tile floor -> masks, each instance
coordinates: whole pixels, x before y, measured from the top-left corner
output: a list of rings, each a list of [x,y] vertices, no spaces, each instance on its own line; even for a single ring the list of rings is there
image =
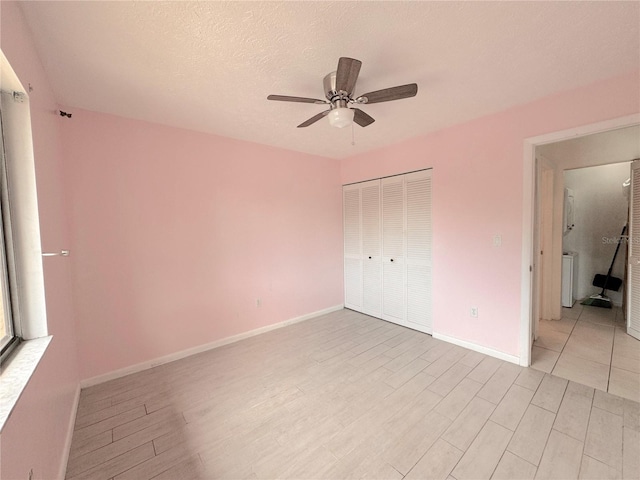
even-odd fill
[[[298,479],[515,479],[640,478],[640,404],[566,379],[498,360],[356,312],[342,310],[86,389],[81,394],[66,477],[70,479],[265,479],[285,478]]]
[[[621,308],[606,309],[576,304],[573,308],[563,308],[563,318],[558,321],[540,321],[538,338],[534,343],[532,354],[532,367],[539,370],[632,400],[640,401],[640,341],[626,334],[625,321]]]

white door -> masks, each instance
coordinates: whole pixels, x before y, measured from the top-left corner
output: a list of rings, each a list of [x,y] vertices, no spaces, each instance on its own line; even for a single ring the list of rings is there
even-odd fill
[[[362,312],[373,316],[380,317],[382,310],[382,277],[381,236],[381,222],[380,215],[381,203],[380,180],[361,183],[361,199],[362,253],[363,285]]]
[[[409,174],[405,175],[406,206],[406,303],[407,307],[406,318],[409,326],[432,334],[431,300],[432,254],[432,245],[431,170]]]
[[[382,312],[382,318],[397,323],[403,324],[405,319],[404,256],[405,246],[404,247],[405,203],[404,180],[403,176],[388,177],[381,180],[382,198]]]
[[[633,161],[631,168],[631,178],[630,213],[628,249],[629,253],[627,299],[628,304],[627,309],[627,333],[635,338],[640,339],[640,161]]]
[[[356,185],[343,186],[343,208],[344,230],[344,271],[345,307],[360,311],[362,308],[363,285],[362,272],[362,254],[361,203],[361,192],[360,185]]]

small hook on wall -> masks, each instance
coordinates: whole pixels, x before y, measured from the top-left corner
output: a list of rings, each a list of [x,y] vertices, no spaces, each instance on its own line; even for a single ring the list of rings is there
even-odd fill
[[[72,114],[70,113],[65,112],[61,110],[59,112],[60,116],[70,118],[72,118]]]

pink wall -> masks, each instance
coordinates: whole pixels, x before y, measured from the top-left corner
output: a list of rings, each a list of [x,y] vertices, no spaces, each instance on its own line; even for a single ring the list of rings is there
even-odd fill
[[[77,109],[71,121],[55,115],[56,105],[18,8],[12,2],[1,3],[2,49],[23,82],[34,86],[31,98],[43,249],[72,248],[70,259],[46,259],[45,274],[49,328],[55,339],[2,433],[1,479],[25,478],[32,467],[36,478],[55,478],[62,462],[64,442],[79,378],[88,378],[243,332],[342,303],[342,236],[340,184],[429,167],[434,167],[434,331],[517,355],[520,314],[520,266],[522,237],[522,166],[524,138],[638,112],[640,106],[638,72],[536,102],[341,162]],[[480,318],[472,321],[467,313],[471,305],[479,306]],[[503,235],[503,247],[492,248],[492,234]],[[76,361],[76,335],[78,339],[81,372]]]
[[[46,297],[49,333],[55,337],[1,434],[1,456],[0,479],[26,479],[31,468],[34,472],[34,479],[57,478],[63,459],[63,452],[79,379],[74,321],[71,292],[71,272],[69,259],[47,258],[44,262]],[[43,250],[53,251],[68,247],[70,240],[64,197],[60,135],[60,117],[55,115],[56,102],[33,46],[20,11],[14,3],[2,1],[1,6],[1,48],[24,85],[30,84],[34,87],[30,97],[41,235]]]
[[[393,146],[346,159],[342,165],[342,182],[347,183],[426,168],[433,168],[434,286],[434,332],[464,340],[513,355],[519,355],[519,343],[522,245],[523,157],[523,139],[640,112],[640,73],[636,72],[568,92],[548,97],[526,105],[449,128]],[[502,248],[493,247],[493,234],[502,234]],[[469,313],[471,306],[479,307],[479,319],[470,318]]]
[[[343,303],[341,193],[339,161],[103,114],[71,109],[74,118],[64,122],[66,165],[72,221],[76,303],[82,379],[89,378]]]

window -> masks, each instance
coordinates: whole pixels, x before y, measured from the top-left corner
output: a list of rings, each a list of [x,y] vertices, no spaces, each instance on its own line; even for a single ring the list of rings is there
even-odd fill
[[[0,288],[2,321],[0,325],[0,361],[6,361],[8,350],[15,347],[18,340],[30,340],[48,336],[45,301],[43,272],[34,160],[29,97],[3,53],[0,51]]]
[[[0,403],[0,434],[53,338],[48,335],[38,209],[29,98],[25,90],[2,51],[0,50],[0,261],[0,309],[2,317],[0,324],[0,363],[0,389],[2,396]]]
[[[4,147],[2,124],[2,114],[0,110],[0,230],[0,344],[0,364],[17,345],[19,340],[18,331],[14,322],[12,295],[14,282],[11,278],[15,272],[13,258],[7,254],[11,249],[6,245],[12,245],[8,201],[8,191],[6,177],[6,159]]]

